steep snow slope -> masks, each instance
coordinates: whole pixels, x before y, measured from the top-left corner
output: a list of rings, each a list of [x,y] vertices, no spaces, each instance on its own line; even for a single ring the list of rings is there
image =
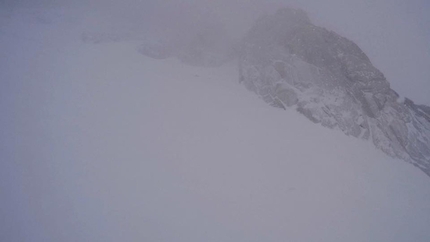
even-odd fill
[[[427,241],[430,236],[430,179],[411,165],[388,157],[367,142],[347,137],[342,133],[315,125],[294,111],[271,108],[239,85],[236,65],[232,62],[218,68],[202,68],[185,65],[175,59],[153,60],[138,53],[139,41],[112,42],[95,45],[82,43],[79,35],[89,27],[80,27],[76,20],[55,18],[41,14],[52,21],[34,22],[17,16],[10,18],[0,31],[1,130],[0,141],[0,241],[301,241]]]

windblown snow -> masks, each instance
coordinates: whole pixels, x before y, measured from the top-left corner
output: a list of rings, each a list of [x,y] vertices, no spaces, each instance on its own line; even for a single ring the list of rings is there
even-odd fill
[[[92,26],[83,26],[78,18],[67,18],[55,11],[33,9],[4,17],[0,26],[0,123],[0,241],[255,241],[428,241],[430,237],[430,180],[423,172],[404,162],[389,157],[366,141],[346,136],[339,130],[331,130],[314,124],[295,111],[272,108],[239,84],[238,70],[235,61],[211,68],[187,65],[173,57],[161,60],[146,57],[139,52],[141,41],[137,38],[111,38],[98,44],[82,42],[82,34],[97,30]]]

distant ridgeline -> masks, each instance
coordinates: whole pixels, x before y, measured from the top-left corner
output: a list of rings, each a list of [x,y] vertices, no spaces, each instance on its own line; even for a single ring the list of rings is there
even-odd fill
[[[324,28],[313,25],[304,11],[286,8],[273,15],[260,18],[244,38],[239,57],[240,81],[250,90],[258,94],[265,101],[273,106],[281,108],[293,107],[312,121],[327,127],[340,129],[347,135],[372,140],[376,147],[393,157],[400,158],[413,164],[430,176],[430,106],[417,105],[408,99],[400,102],[398,93],[391,89],[389,83],[381,72],[373,66],[368,57],[355,43]]]

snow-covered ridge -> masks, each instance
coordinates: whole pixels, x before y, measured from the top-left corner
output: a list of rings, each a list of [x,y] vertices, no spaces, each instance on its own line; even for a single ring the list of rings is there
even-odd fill
[[[376,146],[391,156],[403,159],[415,165],[430,176],[430,130],[429,107],[416,105],[408,99],[404,102],[398,103],[398,94],[392,89],[382,73],[372,65],[369,59],[355,43],[332,32],[312,24],[304,11],[286,8],[280,10],[274,15],[261,18],[249,32],[244,41],[240,59],[240,79],[248,89],[256,93],[273,106],[285,108],[293,106],[312,121],[328,127],[342,130],[345,134],[366,139],[371,139]]]

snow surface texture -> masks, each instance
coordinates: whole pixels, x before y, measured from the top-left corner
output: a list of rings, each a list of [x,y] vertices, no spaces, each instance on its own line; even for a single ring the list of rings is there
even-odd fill
[[[393,159],[374,148],[372,144],[314,124],[294,111],[271,108],[237,83],[238,73],[235,63],[227,63],[217,68],[205,68],[187,65],[176,59],[155,60],[139,53],[141,42],[104,35],[115,41],[102,41],[96,45],[82,42],[82,34],[105,32],[90,26],[88,20],[58,18],[57,10],[17,11],[5,20],[0,30],[1,131],[0,144],[0,241],[14,242],[77,241],[301,241],[380,241],[427,241],[430,236],[430,180],[423,173],[404,162]],[[35,16],[43,21],[27,21]]]
[[[304,11],[286,8],[279,10],[275,15],[262,17],[249,32],[244,41],[240,61],[240,79],[248,89],[258,94],[267,102],[276,107],[286,108],[291,106],[311,120],[324,126],[342,130],[345,134],[372,140],[375,146],[391,156],[403,159],[418,167],[430,176],[430,107],[415,104],[407,98],[404,102],[398,102],[399,96],[392,89],[382,73],[372,65],[368,58],[357,45],[351,41],[325,29],[312,24]]]

